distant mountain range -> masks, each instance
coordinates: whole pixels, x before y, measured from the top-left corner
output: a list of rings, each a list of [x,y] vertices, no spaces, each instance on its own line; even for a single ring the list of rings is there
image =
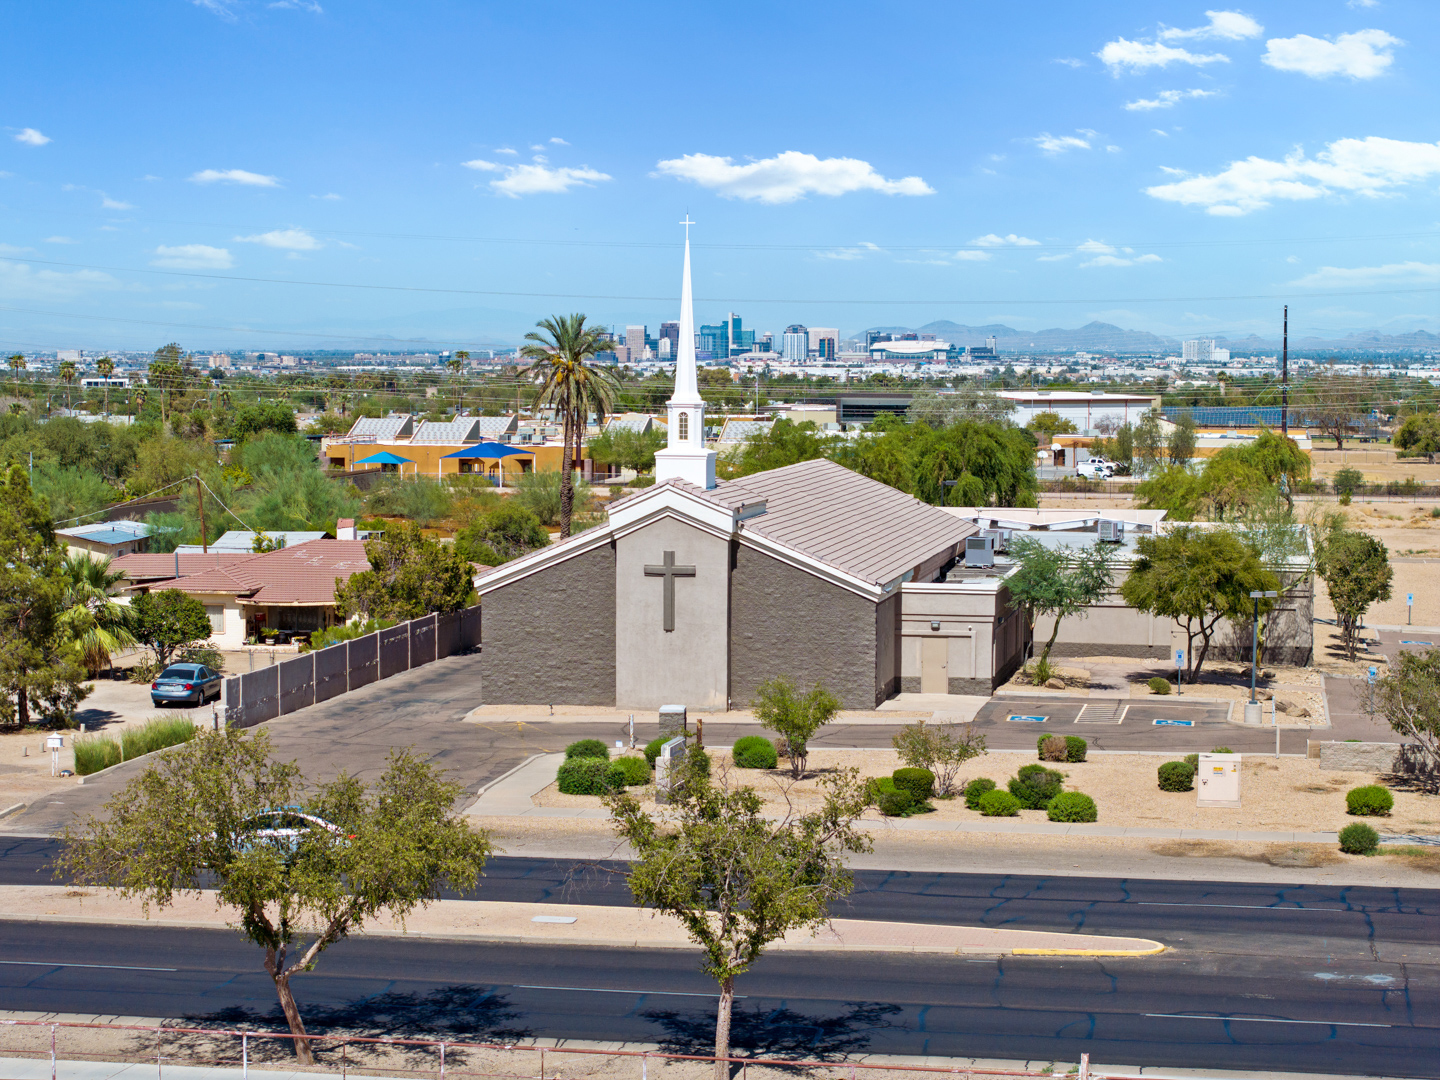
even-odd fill
[[[870,330],[892,333],[915,332],[931,333],[959,346],[981,346],[993,335],[999,349],[1008,351],[1146,353],[1179,351],[1181,340],[1136,330],[1129,330],[1104,322],[1094,321],[1075,329],[1053,328],[1035,331],[1020,331],[1003,324],[971,326],[938,319],[919,327],[875,327]],[[1440,349],[1440,335],[1424,331],[1392,335],[1371,330],[1346,332],[1337,338],[1291,337],[1290,350],[1359,350]],[[1219,334],[1205,334],[1219,344],[1238,351],[1279,351],[1280,338],[1268,339],[1253,335],[1231,339]],[[867,331],[861,331],[853,336],[862,339]]]

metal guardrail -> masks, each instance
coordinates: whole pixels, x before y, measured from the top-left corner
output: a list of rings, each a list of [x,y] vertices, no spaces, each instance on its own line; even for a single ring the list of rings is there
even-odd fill
[[[974,1077],[1057,1077],[1054,1066],[1043,1071],[1011,1070],[965,1066],[943,1067],[866,1062],[727,1057],[647,1051],[631,1051],[409,1038],[339,1035],[296,1035],[286,1032],[30,1020],[0,1019],[0,1031],[33,1030],[40,1039],[38,1046],[12,1047],[0,1039],[0,1054],[50,1060],[52,1080],[59,1080],[62,1061],[103,1061],[138,1065],[155,1063],[157,1080],[163,1080],[165,1066],[238,1067],[246,1080],[252,1063],[252,1047],[271,1039],[270,1047],[302,1040],[311,1047],[313,1057],[322,1054],[334,1059],[305,1066],[288,1057],[283,1064],[285,1072],[321,1076],[373,1075],[375,1071],[444,1080],[449,1076],[504,1078],[508,1080],[564,1080],[561,1066],[567,1058],[635,1059],[640,1080],[648,1080],[649,1065],[694,1062],[713,1066],[720,1061],[740,1068],[741,1080],[748,1080],[748,1068],[824,1070],[840,1080],[885,1073]],[[60,1050],[61,1031],[98,1031],[153,1035],[154,1050],[100,1054]],[[464,1068],[466,1051],[519,1055],[516,1064],[534,1064],[523,1071],[486,1071]],[[200,1047],[171,1046],[167,1056],[165,1040],[183,1037],[228,1040],[234,1051],[227,1057],[202,1056]],[[378,1061],[376,1051],[418,1051],[434,1059],[426,1068],[405,1067],[392,1060]],[[1078,1080],[1142,1080],[1133,1074],[1092,1072],[1086,1052],[1069,1075]],[[267,1058],[259,1072],[268,1072],[277,1067],[274,1058]]]

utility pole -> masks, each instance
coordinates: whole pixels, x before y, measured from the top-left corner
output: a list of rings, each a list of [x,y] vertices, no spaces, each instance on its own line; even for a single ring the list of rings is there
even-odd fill
[[[197,493],[197,502],[199,515],[202,549],[202,554],[208,554],[208,547],[206,539],[206,529],[203,503],[202,484],[197,472],[195,478]]]
[[[1282,337],[1282,383],[1281,432],[1282,438],[1288,437],[1288,304],[1284,306]]]

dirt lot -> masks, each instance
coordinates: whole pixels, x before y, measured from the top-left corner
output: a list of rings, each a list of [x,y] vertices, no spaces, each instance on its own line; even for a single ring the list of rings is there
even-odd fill
[[[1311,452],[1312,476],[1330,478],[1340,469],[1348,467],[1360,471],[1368,482],[1382,482],[1413,477],[1419,482],[1428,484],[1440,482],[1440,464],[1431,465],[1426,462],[1398,459],[1393,447],[1356,444],[1354,449],[1348,446],[1342,452],[1331,449],[1316,449]]]
[[[1197,808],[1195,792],[1164,792],[1157,787],[1156,768],[1166,759],[1159,755],[1096,755],[1086,762],[1051,765],[1066,774],[1065,789],[1082,791],[1096,800],[1100,823],[1127,827],[1321,831],[1337,830],[1357,819],[1346,814],[1345,794],[1350,788],[1377,781],[1365,773],[1323,771],[1315,759],[1246,757],[1242,765],[1242,808]],[[888,775],[901,764],[896,753],[888,750],[813,750],[808,777],[795,783],[786,770],[733,770],[728,753],[715,752],[712,769],[753,787],[765,797],[767,813],[783,814],[787,804],[802,809],[819,805],[822,776],[841,767],[858,767],[864,777]],[[1382,833],[1440,833],[1440,797],[1397,789],[1391,817],[1367,819]],[[958,783],[987,776],[1003,787],[1022,765],[1037,760],[1034,754],[999,752],[970,761],[958,773]],[[936,800],[934,812],[913,819],[929,821],[981,820],[979,813],[966,809],[963,799]],[[553,784],[532,799],[537,805],[549,807],[599,807],[599,797],[564,795]],[[1046,821],[1044,811],[1023,810],[1021,820]],[[653,788],[640,789],[642,802],[653,809]],[[867,815],[879,819],[878,810]]]

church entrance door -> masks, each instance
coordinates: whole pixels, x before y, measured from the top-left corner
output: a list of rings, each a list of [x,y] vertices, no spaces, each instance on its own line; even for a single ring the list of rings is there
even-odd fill
[[[947,694],[949,690],[948,661],[948,651],[949,639],[942,637],[926,637],[921,640],[921,692],[927,694]]]

